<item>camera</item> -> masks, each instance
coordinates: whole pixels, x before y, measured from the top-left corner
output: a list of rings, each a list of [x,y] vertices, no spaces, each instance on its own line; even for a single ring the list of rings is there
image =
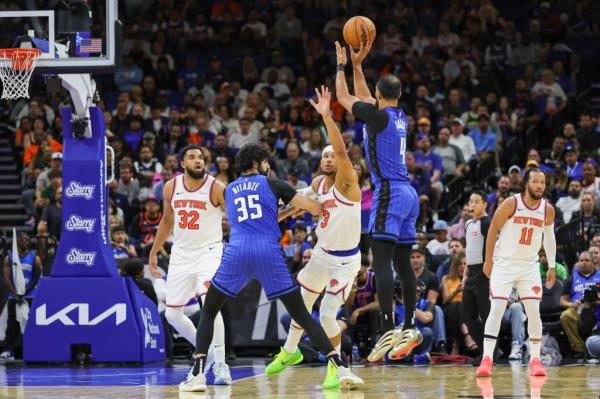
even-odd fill
[[[585,303],[592,303],[592,304],[598,301],[598,294],[600,291],[600,283],[596,283],[595,285],[590,286],[584,290],[582,298],[582,302]]]

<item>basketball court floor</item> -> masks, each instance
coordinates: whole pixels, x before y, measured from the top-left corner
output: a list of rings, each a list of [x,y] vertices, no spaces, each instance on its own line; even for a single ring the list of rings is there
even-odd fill
[[[231,386],[209,386],[208,392],[179,394],[177,384],[186,377],[189,368],[184,365],[169,367],[158,365],[142,367],[42,367],[15,365],[0,366],[0,398],[22,399],[79,398],[165,399],[178,398],[305,398],[309,399],[364,398],[390,399],[395,398],[572,398],[600,398],[600,366],[574,365],[548,368],[549,377],[529,379],[528,368],[523,364],[500,365],[496,367],[493,378],[475,378],[474,367],[454,366],[415,367],[411,366],[356,366],[355,371],[366,381],[363,390],[347,392],[321,390],[321,384],[325,374],[325,367],[293,367],[275,378],[267,378],[263,373],[265,364],[263,359],[255,361],[244,361],[230,370],[235,383]]]

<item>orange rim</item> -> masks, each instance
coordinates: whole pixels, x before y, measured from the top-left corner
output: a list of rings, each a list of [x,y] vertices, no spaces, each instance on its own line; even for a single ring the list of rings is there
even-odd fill
[[[18,70],[31,69],[33,64],[30,60],[37,58],[41,55],[42,51],[36,48],[4,48],[0,50],[0,59],[4,59],[12,61],[13,65],[12,66],[13,68]]]

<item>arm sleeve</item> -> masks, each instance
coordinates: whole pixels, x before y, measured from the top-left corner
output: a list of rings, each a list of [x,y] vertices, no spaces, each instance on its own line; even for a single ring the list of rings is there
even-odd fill
[[[490,218],[488,217],[484,217],[481,221],[481,234],[487,238],[487,233],[489,229],[491,222]]]
[[[313,190],[311,185],[307,186],[307,187],[300,189],[297,190],[297,193],[309,198],[314,199],[318,198],[317,197],[317,193]]]
[[[368,132],[374,134],[378,133],[385,129],[388,123],[389,115],[384,111],[378,109],[372,104],[364,102],[358,101],[353,104],[352,111],[353,115],[362,120],[366,123]]]
[[[277,198],[282,200],[286,205],[292,200],[297,193],[296,191],[286,183],[280,180],[270,180],[269,183],[271,189]]]
[[[551,225],[544,225],[543,232],[543,242],[544,248],[546,252],[548,263],[548,268],[555,268],[556,248],[556,243],[554,229],[554,223]]]

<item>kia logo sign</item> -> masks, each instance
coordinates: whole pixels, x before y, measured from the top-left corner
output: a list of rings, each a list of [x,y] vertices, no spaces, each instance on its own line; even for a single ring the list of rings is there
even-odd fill
[[[53,314],[48,316],[45,303],[36,309],[36,325],[46,326],[58,321],[66,326],[92,326],[97,325],[114,314],[115,316],[115,327],[126,321],[126,303],[117,303],[90,320],[89,311],[89,304],[85,303],[72,303]],[[68,315],[76,309],[78,309],[76,318],[76,322]]]
[[[65,195],[70,198],[82,197],[88,200],[94,197],[93,196],[95,185],[84,185],[76,181],[72,181],[65,189]]]
[[[93,233],[96,219],[87,219],[83,218],[78,215],[71,215],[65,224],[65,228],[69,231],[84,231],[87,233]]]

